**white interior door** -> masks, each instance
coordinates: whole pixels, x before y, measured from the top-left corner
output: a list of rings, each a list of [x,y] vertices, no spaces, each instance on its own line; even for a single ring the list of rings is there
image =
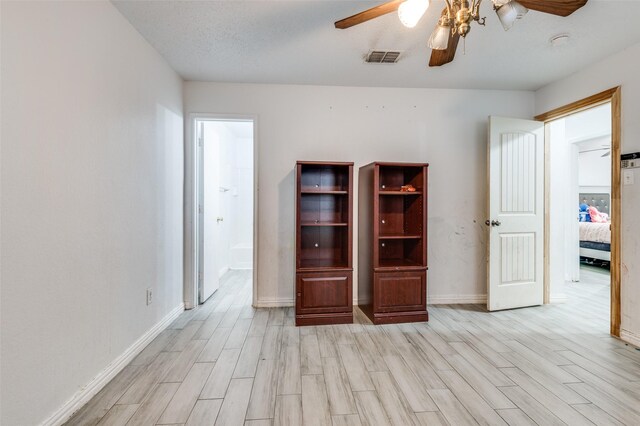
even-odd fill
[[[218,259],[216,253],[217,242],[219,238],[219,232],[217,219],[219,208],[219,180],[217,168],[218,164],[219,139],[214,135],[208,135],[205,139],[204,122],[198,122],[198,141],[201,163],[200,172],[201,180],[200,195],[201,205],[199,213],[201,228],[200,249],[199,299],[199,303],[206,301],[219,287],[219,273]]]
[[[533,121],[508,118],[490,117],[489,130],[488,170],[489,176],[489,217],[487,223],[490,235],[488,259],[488,307],[490,311],[538,305],[543,304],[544,206],[544,123]]]

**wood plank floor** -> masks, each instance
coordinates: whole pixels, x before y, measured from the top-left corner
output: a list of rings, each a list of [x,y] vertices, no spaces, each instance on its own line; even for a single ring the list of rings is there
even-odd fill
[[[250,271],[228,273],[219,291],[204,305],[181,316],[66,424],[73,425],[323,425],[640,425],[640,352],[608,335],[609,296],[608,279],[594,268],[584,270],[582,283],[567,285],[569,303],[493,313],[487,313],[482,305],[430,306],[430,323],[373,326],[357,310],[355,325],[294,327],[294,308],[252,309]]]

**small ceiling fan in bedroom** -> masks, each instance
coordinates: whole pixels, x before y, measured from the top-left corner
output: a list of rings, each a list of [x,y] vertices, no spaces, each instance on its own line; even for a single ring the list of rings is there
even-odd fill
[[[471,23],[476,22],[480,25],[485,25],[485,18],[480,17],[480,6],[483,0],[445,0],[446,5],[428,43],[432,51],[429,66],[441,66],[453,61],[460,37],[466,38],[471,28]],[[530,10],[566,17],[585,5],[588,0],[491,0],[494,9],[505,30],[510,29],[514,22],[523,17]],[[335,27],[339,29],[345,29],[397,10],[401,23],[410,28],[414,27],[429,7],[430,0],[393,0],[341,20],[335,22]]]

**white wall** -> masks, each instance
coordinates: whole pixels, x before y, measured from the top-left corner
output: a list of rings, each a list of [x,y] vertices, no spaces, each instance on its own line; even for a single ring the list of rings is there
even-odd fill
[[[549,258],[550,298],[552,303],[564,302],[566,298],[564,287],[567,279],[567,264],[570,260],[565,245],[566,217],[572,207],[577,206],[577,196],[575,203],[571,203],[571,172],[570,161],[571,147],[566,138],[566,131],[565,120],[559,120],[552,123],[549,130],[550,139],[549,144],[549,176],[550,180],[549,189]],[[578,245],[578,235],[576,235],[574,243]],[[577,219],[577,208],[574,208],[575,214]],[[576,193],[577,188],[573,188]]]
[[[611,104],[606,104],[570,116],[565,119],[566,125],[566,137],[568,142],[577,145],[580,152],[578,167],[578,181],[580,188],[580,192],[603,192],[610,193],[611,177],[611,156],[601,157],[607,151],[606,147],[611,148]]]
[[[109,2],[2,2],[1,30],[2,46],[2,222],[1,226],[2,310],[2,415],[0,423],[7,426],[35,425],[44,421],[152,327],[182,303],[183,150],[182,85],[181,79],[130,25]],[[154,289],[154,302],[146,307],[146,287]]]
[[[600,151],[581,152],[579,155],[579,178],[580,192],[594,192],[611,193],[611,156],[602,157],[607,151],[598,150]],[[610,142],[609,138],[603,140]]]
[[[253,138],[237,137],[235,143],[234,181],[232,187],[232,196],[233,226],[231,246],[231,269],[251,269],[253,265],[253,203],[254,191],[253,168],[254,163],[253,152]],[[253,127],[252,123],[242,123],[243,125]]]
[[[355,161],[356,189],[358,167],[376,160],[430,162],[429,208],[429,296],[432,301],[483,300],[486,294],[486,231],[485,227],[487,118],[490,114],[529,118],[533,116],[533,94],[529,92],[370,88],[227,84],[187,82],[185,86],[185,112],[211,113],[254,114],[258,115],[258,240],[258,304],[293,304],[294,272],[294,166],[296,160]],[[357,251],[357,234],[353,242]]]
[[[592,65],[573,75],[536,91],[536,113],[542,113],[616,86],[622,85],[622,153],[640,151],[640,122],[637,118],[640,114],[640,81],[637,77],[637,70],[640,65],[640,43],[639,43],[600,62]],[[640,192],[637,187],[638,183],[633,186],[622,186],[622,199],[621,220],[622,248],[621,258],[622,266],[621,288],[622,306],[622,336],[640,346],[640,311],[636,308],[640,303],[640,286],[636,285],[640,278],[640,263],[636,262],[640,254],[640,237],[637,232],[638,220],[637,213],[640,209]],[[636,182],[640,182],[640,172],[635,168]]]

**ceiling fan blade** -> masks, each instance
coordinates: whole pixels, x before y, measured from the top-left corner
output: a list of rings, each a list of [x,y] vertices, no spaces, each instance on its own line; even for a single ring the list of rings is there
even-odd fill
[[[528,9],[542,12],[565,17],[570,15],[577,10],[584,6],[588,0],[516,0]]]
[[[433,49],[430,57],[429,66],[432,67],[441,66],[453,61],[456,51],[460,37],[460,36],[456,31],[455,35],[449,35],[449,39],[447,49],[443,50],[437,50]]]
[[[405,1],[403,0],[393,0],[351,16],[335,22],[335,28],[341,29],[345,29],[359,24],[383,15],[396,11],[400,5]]]

